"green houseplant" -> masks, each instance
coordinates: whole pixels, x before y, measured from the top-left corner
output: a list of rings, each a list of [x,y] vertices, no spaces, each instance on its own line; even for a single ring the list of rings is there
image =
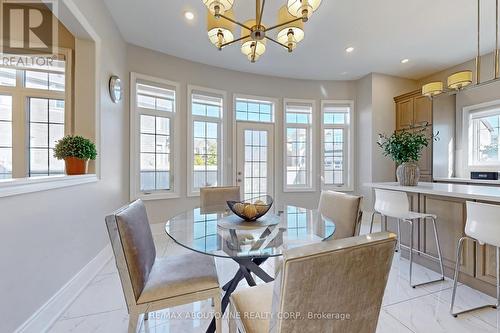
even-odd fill
[[[78,175],[87,173],[88,165],[88,160],[95,160],[97,156],[96,146],[88,139],[81,136],[76,136],[68,135],[57,142],[54,151],[54,157],[65,161],[67,175]]]
[[[398,182],[403,186],[417,186],[420,175],[420,171],[417,163],[420,159],[422,154],[422,150],[430,144],[433,140],[437,140],[437,135],[429,134],[428,129],[430,127],[427,123],[425,126],[417,128],[411,128],[407,130],[399,131],[394,132],[390,137],[383,134],[379,134],[378,146],[383,150],[384,156],[388,156],[398,164],[396,172]]]

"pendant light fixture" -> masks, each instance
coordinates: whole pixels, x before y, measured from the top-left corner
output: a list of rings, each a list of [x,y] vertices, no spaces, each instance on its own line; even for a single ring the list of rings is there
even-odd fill
[[[319,7],[322,0],[287,0],[286,5],[280,8],[278,15],[278,20],[276,25],[268,27],[264,25],[262,21],[266,0],[255,0],[255,18],[252,18],[242,23],[236,20],[232,8],[234,4],[234,0],[202,0],[208,10],[207,23],[207,31],[210,41],[220,50],[227,46],[237,42],[241,42],[241,52],[252,62],[256,62],[264,53],[266,49],[266,42],[270,41],[286,49],[291,52],[297,47],[298,43],[304,39],[304,24]],[[240,38],[234,39],[234,29],[237,24],[241,29]],[[278,30],[275,38],[271,37],[268,33],[273,30]]]
[[[453,93],[471,87],[479,85],[488,84],[496,81],[500,79],[500,71],[499,64],[500,60],[499,39],[498,35],[499,33],[499,0],[496,0],[496,22],[494,60],[494,78],[486,82],[481,82],[481,60],[480,45],[481,9],[481,0],[477,0],[477,52],[475,60],[475,70],[476,78],[474,86],[473,84],[473,72],[470,70],[466,70],[454,73],[447,78],[447,89],[443,89],[443,83],[438,81],[428,83],[422,86],[422,95],[432,98],[446,92]]]

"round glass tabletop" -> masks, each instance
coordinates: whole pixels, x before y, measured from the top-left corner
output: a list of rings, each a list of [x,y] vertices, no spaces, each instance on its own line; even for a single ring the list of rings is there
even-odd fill
[[[296,247],[318,242],[331,237],[336,229],[333,222],[323,217],[317,211],[289,205],[285,205],[282,210],[272,209],[257,222],[244,222],[227,209],[221,208],[204,210],[197,208],[180,214],[169,220],[165,226],[166,233],[178,244],[191,250],[210,255],[227,258],[263,258],[281,256],[285,250]]]

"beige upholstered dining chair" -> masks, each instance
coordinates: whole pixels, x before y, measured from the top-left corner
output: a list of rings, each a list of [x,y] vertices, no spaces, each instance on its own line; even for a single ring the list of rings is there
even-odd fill
[[[240,201],[240,186],[227,186],[225,187],[208,187],[200,188],[200,207],[202,211],[207,211],[213,210],[215,211],[227,208],[227,201]]]
[[[162,309],[212,298],[215,307],[216,318],[220,318],[221,308],[221,292],[213,258],[205,255],[195,253],[161,258],[157,258],[153,239],[145,207],[142,201],[138,200],[106,217],[106,223],[116,262],[129,314],[129,333],[136,333],[139,315],[144,313],[144,319],[147,320],[148,313]],[[217,333],[221,332],[221,319],[216,319]]]
[[[379,314],[396,244],[396,234],[384,232],[328,241],[289,250],[284,255],[284,265],[278,277],[274,282],[236,291],[231,296],[230,333],[235,333],[236,329],[244,333],[277,333],[310,332],[320,333],[341,332],[372,333],[376,331]]]
[[[338,239],[349,237],[352,237],[359,234],[362,217],[361,205],[363,197],[350,195],[344,193],[331,191],[322,191],[321,193],[318,211],[325,217],[331,219],[335,224],[335,232],[333,238]]]

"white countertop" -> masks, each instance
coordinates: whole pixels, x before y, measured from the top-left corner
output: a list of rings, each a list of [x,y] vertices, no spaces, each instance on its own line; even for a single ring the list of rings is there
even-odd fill
[[[435,183],[421,182],[416,186],[402,186],[395,182],[385,182],[383,183],[372,183],[364,184],[365,187],[402,191],[412,193],[417,193],[450,197],[475,200],[480,200],[496,202],[500,202],[500,187],[494,186],[484,186],[447,183]]]
[[[488,180],[478,179],[462,178],[456,177],[444,178],[436,177],[438,178],[434,178],[434,181],[440,182],[457,183],[462,183],[481,184],[500,185],[500,180]]]

